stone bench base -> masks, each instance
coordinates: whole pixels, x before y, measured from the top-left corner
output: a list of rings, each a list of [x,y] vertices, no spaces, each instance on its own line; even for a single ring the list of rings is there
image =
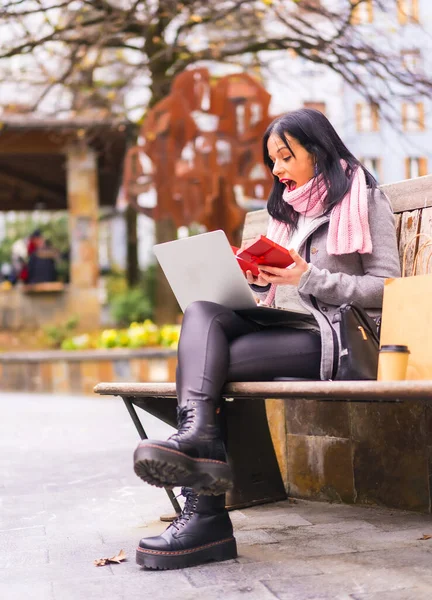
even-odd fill
[[[272,439],[285,488],[291,496],[313,499],[350,503],[373,504],[429,512],[431,503],[430,481],[432,477],[432,381],[375,382],[282,382],[232,383],[225,388],[224,395],[234,401],[227,403],[235,415],[235,405],[252,419],[256,402],[258,411],[263,398],[267,398],[266,409]],[[170,412],[174,415],[175,384],[100,383],[94,390],[100,394],[119,395],[161,419]],[[243,448],[237,448],[237,474],[250,469],[250,454],[257,451],[254,435],[244,431],[244,421],[234,418],[231,428],[238,428],[234,438],[243,436]]]

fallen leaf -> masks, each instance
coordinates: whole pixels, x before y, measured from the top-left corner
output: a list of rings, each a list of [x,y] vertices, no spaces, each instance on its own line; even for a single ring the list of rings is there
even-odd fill
[[[94,565],[97,566],[104,566],[108,563],[108,559],[106,558],[102,558],[104,559],[98,559],[94,560]]]
[[[419,537],[418,540],[427,540],[432,539],[432,535],[424,534],[423,535],[420,539]]]
[[[111,558],[103,558],[94,560],[94,565],[97,566],[104,566],[108,564],[113,563],[119,564],[122,561],[126,559],[126,555],[123,549],[121,549],[119,553],[115,556]]]
[[[115,556],[109,559],[110,562],[120,563],[122,561],[126,559],[126,555],[123,549],[121,549],[119,553]]]

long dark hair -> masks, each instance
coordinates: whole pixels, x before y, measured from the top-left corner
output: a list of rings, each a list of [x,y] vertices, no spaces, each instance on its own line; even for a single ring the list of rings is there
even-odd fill
[[[267,145],[270,135],[277,135],[295,158],[294,152],[286,138],[286,134],[295,139],[310,153],[315,157],[317,173],[322,174],[327,190],[327,195],[324,203],[325,213],[329,213],[335,205],[342,200],[351,187],[354,174],[357,167],[362,168],[365,174],[367,186],[374,191],[377,187],[376,179],[349,151],[327,118],[318,110],[303,108],[286,114],[274,120],[267,129],[263,138],[263,150],[264,162],[272,172],[274,164],[269,156]],[[273,218],[286,223],[296,229],[299,215],[282,197],[285,185],[279,182],[279,178],[273,175],[274,179],[273,187],[268,200],[267,209],[269,213]],[[345,171],[341,164],[342,159],[347,163]]]

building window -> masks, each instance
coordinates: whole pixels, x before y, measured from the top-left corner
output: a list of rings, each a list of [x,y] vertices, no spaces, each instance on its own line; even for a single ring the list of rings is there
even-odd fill
[[[406,179],[409,179],[426,175],[428,174],[428,161],[426,157],[407,157],[405,160],[405,175]]]
[[[397,0],[398,17],[400,25],[404,25],[408,23],[419,23],[419,5],[418,0]]]
[[[379,130],[379,106],[375,103],[363,103],[361,102],[356,104],[356,124],[358,132],[371,132]]]
[[[381,159],[376,157],[365,157],[361,159],[361,162],[364,166],[375,178],[378,182],[381,181]]]
[[[420,50],[416,49],[414,50],[403,50],[401,53],[402,63],[405,69],[406,69],[412,73],[419,73],[421,70],[421,55]]]
[[[352,0],[353,8],[351,18],[351,22],[353,25],[357,25],[369,23],[373,23],[373,0],[364,0],[357,4],[358,0]]]
[[[402,103],[402,120],[403,130],[406,132],[413,132],[424,131],[425,127],[425,123],[424,106],[423,102],[419,102],[415,103]]]
[[[326,113],[326,104],[323,102],[319,102],[307,101],[309,102],[304,102],[303,106],[306,108],[314,109],[319,111],[325,115]]]

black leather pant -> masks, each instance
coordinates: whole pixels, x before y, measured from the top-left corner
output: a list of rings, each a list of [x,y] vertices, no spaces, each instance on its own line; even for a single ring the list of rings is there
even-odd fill
[[[189,305],[184,315],[178,351],[177,386],[178,401],[180,405],[191,399],[209,401],[219,403],[221,391],[225,383],[231,381],[270,381],[278,377],[289,377],[311,379],[320,379],[321,338],[318,334],[309,330],[296,329],[284,326],[280,327],[265,327],[240,316],[230,309],[212,302],[198,301]]]

